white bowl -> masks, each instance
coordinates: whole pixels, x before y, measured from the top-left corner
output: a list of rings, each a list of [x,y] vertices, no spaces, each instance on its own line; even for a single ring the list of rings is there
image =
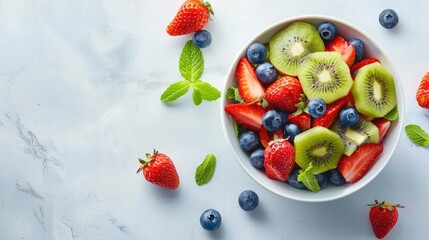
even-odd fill
[[[336,18],[325,16],[316,16],[312,15],[289,18],[269,26],[254,37],[241,49],[232,63],[227,75],[222,91],[221,110],[221,119],[224,133],[227,140],[232,149],[235,156],[239,163],[249,176],[262,186],[272,192],[284,197],[300,201],[311,202],[318,202],[329,201],[341,198],[353,193],[362,188],[375,178],[384,168],[391,158],[398,144],[403,127],[404,121],[404,98],[403,89],[399,80],[399,77],[385,52],[378,43],[367,34],[353,25],[345,21]],[[354,184],[347,183],[342,186],[329,186],[316,193],[309,191],[296,189],[284,182],[269,179],[262,170],[254,168],[250,163],[248,154],[241,150],[238,140],[235,135],[232,123],[232,118],[224,111],[225,106],[233,102],[225,98],[225,94],[228,87],[236,84],[235,73],[236,66],[240,58],[246,55],[246,51],[249,45],[255,42],[259,42],[266,43],[274,33],[291,23],[298,21],[303,21],[317,26],[321,22],[328,21],[334,23],[337,28],[337,32],[346,39],[356,37],[362,40],[365,46],[365,55],[368,57],[375,57],[379,59],[382,65],[390,71],[394,77],[399,118],[392,124],[383,142],[384,151],[380,157],[370,169],[364,177]]]

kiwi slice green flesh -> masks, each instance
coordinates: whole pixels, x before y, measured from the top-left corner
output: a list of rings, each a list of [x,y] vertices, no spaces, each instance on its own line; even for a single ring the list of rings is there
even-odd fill
[[[323,99],[326,103],[330,103],[347,95],[352,87],[353,83],[348,65],[344,61],[340,54],[336,52],[316,52],[308,55],[302,63],[299,70],[298,77],[301,83],[304,92],[308,99],[319,98]]]
[[[311,173],[317,174],[337,167],[338,162],[344,151],[344,145],[340,136],[336,133],[326,128],[319,126],[317,126],[299,134],[295,137],[294,144],[295,144],[296,162],[302,169],[306,169],[311,162],[312,166]]]
[[[387,70],[378,62],[364,66],[359,70],[356,76],[351,90],[354,97],[356,107],[359,112],[365,115],[376,118],[382,117],[392,110],[396,105],[396,97],[394,79],[391,73]]]
[[[269,41],[269,51],[270,53],[269,58],[274,67],[281,72],[288,75],[297,76],[300,64],[303,58],[310,53],[315,52],[324,51],[324,43],[319,34],[315,26],[304,22],[295,22],[288,25],[274,34]]]
[[[377,127],[371,122],[363,119],[360,119],[356,125],[352,127],[343,127],[339,121],[332,127],[333,131],[339,134],[344,144],[344,154],[348,156],[352,155],[356,151],[357,147],[365,143],[379,143],[379,131]]]

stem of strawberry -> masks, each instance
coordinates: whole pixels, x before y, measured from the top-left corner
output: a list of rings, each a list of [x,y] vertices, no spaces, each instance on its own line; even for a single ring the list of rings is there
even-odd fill
[[[393,207],[400,208],[405,208],[405,206],[398,204],[394,204],[384,201],[381,202],[381,203],[377,200],[375,200],[375,203],[371,204],[367,204],[367,206],[372,206],[370,207],[379,206],[377,207],[384,209],[382,208],[386,208],[390,211],[392,211]]]

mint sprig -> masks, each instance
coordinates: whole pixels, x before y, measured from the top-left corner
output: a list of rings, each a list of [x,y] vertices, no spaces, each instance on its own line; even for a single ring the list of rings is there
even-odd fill
[[[429,146],[429,134],[426,132],[419,126],[415,124],[410,124],[405,127],[405,131],[407,136],[409,137],[412,142],[419,146],[420,146],[424,147]]]
[[[311,162],[310,165],[303,171],[299,174],[297,180],[304,183],[303,184],[311,191],[314,192],[318,192],[320,189],[316,176],[311,172],[312,166]]]
[[[189,88],[192,87],[193,91],[192,98],[195,105],[200,105],[203,100],[208,101],[212,101],[216,100],[221,97],[220,91],[206,82],[204,82],[200,79],[204,70],[204,60],[202,52],[190,39],[183,48],[179,61],[179,69],[180,73],[184,80],[179,81],[172,84],[162,93],[160,100],[164,103],[168,103],[173,102],[188,92]]]
[[[215,155],[211,154],[208,154],[205,158],[203,162],[198,166],[195,172],[195,180],[198,186],[202,186],[210,181],[214,173],[216,165],[216,159]]]

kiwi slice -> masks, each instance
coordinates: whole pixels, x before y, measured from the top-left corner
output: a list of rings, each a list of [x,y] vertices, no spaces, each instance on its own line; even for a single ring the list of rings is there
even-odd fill
[[[330,103],[347,95],[352,87],[353,83],[348,65],[344,61],[340,53],[334,52],[317,52],[308,55],[302,63],[300,67],[298,76],[305,94],[310,100],[314,98],[322,98],[326,103]]]
[[[302,169],[306,169],[311,162],[313,167],[312,167],[311,171],[314,175],[337,167],[338,162],[344,151],[344,145],[340,136],[336,133],[324,127],[317,126],[297,135],[294,140],[296,157],[295,161]]]
[[[339,121],[332,127],[333,131],[339,134],[342,140],[345,147],[344,150],[344,154],[348,156],[352,155],[356,151],[357,147],[365,143],[379,143],[379,131],[377,127],[371,122],[365,120],[361,118],[355,126],[351,127],[343,127]]]
[[[313,52],[324,51],[324,43],[319,34],[315,26],[304,22],[295,22],[288,25],[274,34],[269,41],[269,60],[278,71],[288,75],[297,76],[299,67],[302,60],[308,54]]]
[[[383,117],[393,109],[396,105],[396,97],[394,81],[393,77],[390,72],[383,67],[380,63],[376,62],[360,68],[356,76],[351,90],[354,97],[356,107],[359,112],[365,115],[376,118]]]

